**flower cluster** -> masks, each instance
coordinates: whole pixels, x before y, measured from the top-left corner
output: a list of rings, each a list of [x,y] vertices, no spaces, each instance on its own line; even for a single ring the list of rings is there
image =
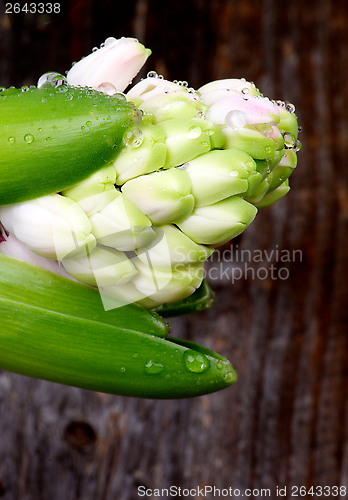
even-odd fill
[[[28,252],[61,263],[64,273],[85,284],[98,287],[101,292],[125,302],[136,302],[149,309],[185,298],[194,292],[202,283],[204,262],[218,246],[240,234],[254,219],[258,210],[277,201],[289,191],[288,179],[296,165],[296,153],[300,147],[297,122],[293,104],[270,100],[262,95],[254,84],[244,80],[230,79],[212,82],[196,90],[188,86],[187,82],[168,81],[151,71],[146,77],[130,89],[124,98],[134,103],[143,114],[141,128],[129,132],[123,137],[124,148],[115,161],[83,182],[59,193],[28,202],[0,207],[0,220],[10,235],[7,242],[0,245],[0,252],[6,252],[6,245],[12,244],[15,238],[26,247],[24,260],[28,260]],[[69,85],[90,86],[110,95],[122,92],[145,62],[150,52],[134,39],[107,39],[104,45],[72,67],[67,76]]]

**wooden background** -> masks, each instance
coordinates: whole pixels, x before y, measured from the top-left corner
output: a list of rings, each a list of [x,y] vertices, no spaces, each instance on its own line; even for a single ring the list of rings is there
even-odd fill
[[[59,15],[46,17],[19,15],[7,19],[1,7],[0,40],[0,85],[32,84],[47,70],[63,71],[109,36],[135,36],[154,51],[145,71],[153,69],[171,79],[184,79],[196,87],[217,78],[242,77],[255,82],[265,95],[294,102],[302,128],[299,164],[291,179],[291,193],[274,207],[264,210],[237,243],[240,250],[300,250],[293,262],[248,262],[248,267],[287,267],[289,279],[248,279],[211,281],[217,295],[217,305],[211,310],[172,320],[172,334],[204,344],[230,358],[240,375],[237,385],[219,393],[190,400],[166,401],[139,400],[90,392],[0,372],[0,500],[136,500],[139,484],[152,489],[173,486],[190,489],[208,485],[225,488],[271,489],[271,498],[276,498],[276,486],[288,488],[289,499],[292,486],[348,486],[348,351],[347,347],[348,239],[348,84],[348,8],[346,0],[203,0],[166,2],[159,0],[117,2],[110,0],[67,2]],[[225,263],[231,270],[244,266],[242,262]]]

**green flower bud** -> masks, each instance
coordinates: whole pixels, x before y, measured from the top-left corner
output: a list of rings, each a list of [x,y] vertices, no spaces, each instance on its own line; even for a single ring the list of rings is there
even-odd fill
[[[137,251],[138,259],[147,264],[151,263],[154,268],[165,271],[172,269],[178,270],[190,266],[195,266],[204,262],[213,252],[215,249],[199,245],[185,234],[173,226],[167,225],[152,228],[156,232],[156,237],[147,248],[144,247]]]
[[[203,132],[200,126],[190,120],[178,119],[174,120],[169,120],[161,122],[161,126],[164,130],[166,137],[165,144],[167,149],[167,153],[165,167],[178,166],[191,160],[201,154],[208,152],[211,148],[209,136],[207,132]]]
[[[88,285],[102,287],[102,286],[121,285],[125,284],[135,276],[137,272],[133,264],[124,253],[108,247],[98,246],[84,255],[74,259],[63,259],[62,264],[69,274],[79,281]]]
[[[103,169],[93,175],[81,183],[69,189],[62,191],[62,194],[78,203],[83,210],[87,215],[91,215],[97,211],[100,199],[104,197],[100,196],[107,191],[114,191],[114,185],[116,182],[116,172],[114,166],[110,166]]]
[[[285,149],[281,149],[283,150],[276,151],[275,155],[273,158],[262,160],[255,160],[257,170],[261,175],[263,180],[268,176],[271,171],[278,165],[284,155]]]
[[[150,219],[153,224],[158,225],[174,223],[180,222],[186,219],[191,213],[193,209],[195,200],[191,192],[191,183],[189,175],[183,170],[175,168],[171,168],[165,171],[158,172],[135,178],[125,183],[122,188],[122,193]]]
[[[104,197],[108,198],[112,192],[112,200],[98,212],[89,217],[90,222],[92,226],[92,233],[100,244],[124,251],[133,251],[141,247],[150,243],[156,236],[151,226],[150,220],[121,193],[116,190],[104,193]]]
[[[245,193],[249,188],[249,176],[253,186],[256,179],[259,183],[261,179],[261,174],[256,173],[256,165],[254,161],[248,154],[236,149],[211,151],[194,159],[185,165],[185,169],[190,177],[192,184],[192,193],[195,199],[195,206],[199,207],[212,204],[236,194]]]
[[[271,191],[266,193],[266,194],[261,200],[261,201],[256,204],[257,208],[261,209],[266,207],[274,203],[279,200],[286,195],[289,191],[290,190],[289,183],[288,179],[286,179],[280,186],[275,189]]]
[[[275,156],[276,152],[275,144],[272,138],[267,137],[253,126],[251,125],[247,125],[243,127],[235,130],[226,127],[222,129],[222,131],[225,137],[225,141],[224,149],[234,148],[239,149],[249,154],[253,159],[269,159]]]
[[[271,191],[279,187],[285,180],[289,178],[297,164],[297,156],[295,151],[291,149],[286,149],[283,157],[279,163],[272,172],[272,180],[269,187],[268,191]]]
[[[290,112],[287,108],[283,106],[279,106],[280,117],[280,121],[278,124],[278,128],[283,132],[287,132],[291,133],[297,140],[298,134],[298,123],[297,118],[294,112]]]
[[[263,198],[268,191],[271,183],[272,181],[272,172],[270,172],[267,176],[259,185],[253,192],[250,196],[246,197],[245,197],[248,202],[256,204]]]
[[[216,124],[211,121],[205,119],[199,118],[194,118],[190,120],[194,124],[199,126],[203,132],[207,133],[210,139],[211,149],[219,149],[223,147],[225,142],[225,138],[220,127]]]
[[[146,101],[139,106],[144,111],[153,113],[156,125],[161,122],[172,119],[188,119],[195,118],[199,112],[199,114],[203,113],[209,108],[199,101],[193,101],[184,95],[177,96],[177,94],[170,93],[158,96],[154,99]]]
[[[120,186],[127,181],[138,176],[155,171],[161,168],[165,165],[166,155],[166,147],[164,143],[165,137],[163,129],[159,126],[149,124],[141,128],[140,134],[133,139],[131,133],[125,139],[128,146],[117,158],[114,164],[117,174],[117,182]]]
[[[182,223],[178,224],[179,228],[188,236],[197,243],[209,245],[220,245],[225,243],[239,234],[252,222],[256,215],[257,209],[252,205],[239,196],[233,196],[211,205],[195,208],[191,216]]]
[[[73,201],[58,194],[54,194],[26,202],[0,207],[0,219],[7,230],[18,238],[30,250],[40,256],[56,260],[61,260],[65,257],[75,257],[84,253],[87,247],[90,252],[96,245],[96,241],[91,232],[92,226],[82,209]]]

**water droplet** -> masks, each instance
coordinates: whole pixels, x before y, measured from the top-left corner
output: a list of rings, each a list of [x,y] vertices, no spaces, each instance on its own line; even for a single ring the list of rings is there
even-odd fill
[[[114,95],[117,91],[116,87],[112,84],[108,82],[102,82],[97,88],[98,91],[101,92],[106,95]]]
[[[284,103],[286,104],[286,110],[290,112],[290,113],[294,113],[295,111],[295,105],[289,102]]]
[[[29,87],[27,86],[22,86],[21,88],[22,92],[26,92],[29,91]]]
[[[115,42],[115,38],[113,37],[109,37],[105,40],[104,45],[105,46],[107,46],[113,44]]]
[[[46,140],[48,142],[52,141],[51,140],[51,137],[47,137]]]
[[[105,43],[104,42],[100,44],[100,48],[101,48],[105,47]]]
[[[85,126],[81,126],[81,130],[84,130],[85,128]]]
[[[65,76],[61,74],[54,72],[50,72],[43,74],[39,79],[36,86],[39,88],[59,87],[61,85],[65,85],[67,84],[67,80]]]
[[[30,143],[33,142],[34,138],[35,137],[31,134],[27,134],[24,136],[24,140],[26,143]]]
[[[149,71],[147,74],[147,78],[158,78],[158,75],[156,71]]]
[[[301,149],[302,145],[300,141],[298,140],[296,140],[293,148],[295,152],[297,152]]]
[[[273,101],[277,106],[282,107],[286,107],[286,103],[284,101],[280,100],[277,100]]]
[[[298,133],[302,132],[302,126],[299,126],[298,129]]]
[[[189,128],[188,132],[188,136],[190,139],[194,139],[198,138],[201,134],[202,132],[200,127],[198,126],[193,126]]]
[[[233,110],[229,112],[228,112],[225,118],[225,124],[229,129],[233,130],[237,130],[244,127],[247,123],[247,114],[242,111],[237,110]]]
[[[198,112],[197,110],[196,116],[197,118],[201,118],[204,119],[205,115],[204,111],[203,110],[199,110]]]
[[[127,371],[126,370],[126,368],[125,367],[121,367],[120,371],[123,372]]]
[[[92,122],[91,121],[87,121],[86,124],[88,127],[92,125]]]
[[[164,369],[165,367],[160,363],[153,362],[151,359],[145,366],[145,372],[148,374],[153,375],[161,373]]]
[[[296,140],[296,139],[293,134],[290,133],[290,132],[286,132],[282,134],[284,139],[284,145],[285,149],[291,149],[295,146]]]
[[[69,101],[73,100],[73,95],[69,94],[71,95],[67,95],[66,98],[66,100]]]
[[[224,366],[222,362],[219,361],[216,366],[217,366],[217,368],[218,370],[222,370],[223,366]]]
[[[42,103],[47,103],[47,99],[42,99]]]
[[[9,136],[8,141],[10,144],[14,144],[16,140],[15,141],[15,137],[10,137]]]
[[[70,118],[69,117],[68,122],[72,122],[72,118]]]
[[[241,92],[244,94],[249,94],[249,89],[247,88],[243,88]]]
[[[98,47],[93,47],[92,50],[93,53],[97,51],[98,51]]]
[[[38,131],[40,133],[42,133],[43,129],[41,128],[39,128]]]
[[[57,130],[57,126],[55,125],[54,124],[52,128],[54,129],[52,130]]]
[[[210,366],[210,363],[208,359],[205,355],[189,349],[184,352],[184,362],[187,369],[192,372],[197,373],[202,373],[208,370]]]
[[[127,147],[136,148],[140,147],[143,141],[143,135],[141,131],[135,130],[133,131],[129,131],[124,134],[123,138],[123,142]]]
[[[239,172],[237,171],[230,171],[229,174],[231,177],[237,177],[239,176]]]
[[[235,378],[232,372],[230,372],[225,375],[224,380],[228,383],[232,383],[235,379]]]

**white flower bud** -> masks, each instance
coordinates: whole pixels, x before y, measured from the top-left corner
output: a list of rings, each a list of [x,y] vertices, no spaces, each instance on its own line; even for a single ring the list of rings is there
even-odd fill
[[[86,215],[77,203],[61,195],[55,194],[26,202],[0,207],[0,219],[8,231],[13,234],[32,251],[43,257],[56,260],[61,260],[69,255],[71,257],[79,255],[84,252],[86,247],[90,252],[96,245],[96,241],[91,232],[92,227]]]
[[[88,285],[102,287],[116,285],[122,285],[128,282],[135,276],[137,272],[131,261],[124,253],[108,247],[97,245],[97,247],[84,255],[74,259],[63,259],[62,263],[67,272],[79,281]]]

